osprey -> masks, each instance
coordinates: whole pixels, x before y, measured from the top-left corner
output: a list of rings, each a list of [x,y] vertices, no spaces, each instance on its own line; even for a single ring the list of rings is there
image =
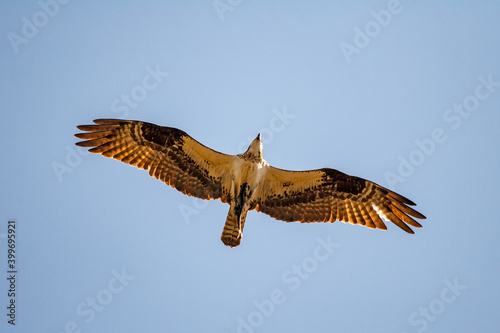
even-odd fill
[[[387,228],[381,218],[393,223],[408,233],[414,233],[408,225],[420,228],[420,224],[411,217],[426,219],[423,215],[410,207],[415,205],[412,201],[392,191],[367,180],[327,168],[305,171],[289,171],[270,166],[263,158],[260,133],[252,142],[246,152],[236,155],[229,155],[217,152],[203,145],[181,130],[175,128],[158,126],[147,122],[112,119],[96,119],[93,125],[81,125],[76,128],[86,132],[75,134],[76,137],[84,140],[75,144],[81,147],[92,147],[89,152],[100,154],[149,171],[149,175],[155,177],[185,194],[203,199],[219,199],[230,206],[221,239],[226,246],[235,247],[240,244],[247,213],[250,209],[262,212],[278,220],[308,222],[335,222],[336,220],[386,230]]]

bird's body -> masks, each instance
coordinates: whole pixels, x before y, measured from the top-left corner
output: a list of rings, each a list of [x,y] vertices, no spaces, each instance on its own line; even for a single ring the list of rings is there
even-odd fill
[[[113,119],[99,119],[93,121],[98,125],[82,125],[77,128],[87,132],[74,135],[87,141],[77,142],[78,146],[93,147],[89,151],[113,158],[145,170],[149,170],[149,174],[161,180],[185,194],[204,199],[219,199],[224,203],[228,203],[230,207],[222,235],[223,244],[233,247],[238,246],[241,241],[242,233],[248,211],[255,209],[282,221],[319,222],[333,222],[337,220],[366,226],[370,228],[387,229],[381,217],[394,223],[409,233],[414,233],[407,225],[422,227],[411,216],[424,219],[423,215],[408,206],[415,204],[406,198],[365,179],[348,175],[333,169],[321,169],[306,171],[288,171],[272,167],[263,159],[260,135],[252,142],[246,152],[238,155],[228,155],[217,152],[201,144],[179,129],[159,126],[145,122]]]
[[[254,209],[257,201],[256,198],[262,195],[262,188],[261,184],[266,175],[270,165],[262,158],[262,144],[259,135],[252,143],[247,151],[234,157],[231,172],[227,173],[226,184],[230,184],[231,196],[232,200],[229,201],[230,207],[227,220],[223,231],[222,240],[226,245],[232,246],[236,246],[240,244],[244,224],[246,217],[248,211]]]

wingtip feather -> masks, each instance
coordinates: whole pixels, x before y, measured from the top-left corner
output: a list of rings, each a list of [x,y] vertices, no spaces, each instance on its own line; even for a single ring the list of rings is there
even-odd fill
[[[388,190],[388,196],[401,202],[408,205],[412,206],[416,206],[416,203],[415,203],[411,200],[399,194],[392,191]]]
[[[80,142],[76,142],[75,145],[81,147],[89,147],[84,144],[87,142],[89,141],[78,141]]]
[[[101,125],[117,125],[121,123],[121,122],[125,122],[128,120],[117,119],[105,118],[101,118],[99,119],[95,119],[92,121],[96,124]]]

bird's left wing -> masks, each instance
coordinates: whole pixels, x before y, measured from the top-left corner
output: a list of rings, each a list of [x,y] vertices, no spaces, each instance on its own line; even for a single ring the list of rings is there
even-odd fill
[[[333,222],[337,220],[354,224],[364,225],[370,228],[387,229],[380,217],[392,222],[402,229],[409,233],[414,233],[407,224],[416,227],[422,226],[409,216],[425,219],[423,215],[408,206],[415,205],[412,201],[396,193],[367,180],[358,177],[350,176],[333,169],[322,169],[306,171],[290,171],[269,167],[268,171],[262,181],[266,183],[257,199],[255,209],[277,219],[289,222],[293,221],[308,222]]]
[[[74,134],[78,138],[86,140],[75,144],[82,147],[92,147],[89,152],[102,154],[107,157],[113,158],[145,170],[149,170],[149,175],[161,180],[185,194],[204,199],[220,199],[224,202],[228,201],[229,190],[223,187],[223,177],[228,173],[233,161],[233,156],[220,153],[205,146],[195,140],[183,131],[175,128],[158,126],[147,122],[112,119],[98,119],[93,122],[97,125],[82,125],[76,127],[86,133]]]

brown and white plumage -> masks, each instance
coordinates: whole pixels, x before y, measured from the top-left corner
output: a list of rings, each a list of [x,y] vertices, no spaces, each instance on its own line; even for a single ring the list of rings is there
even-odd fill
[[[234,247],[240,244],[247,211],[254,209],[277,219],[289,222],[293,221],[308,222],[333,222],[337,220],[354,224],[364,225],[370,228],[387,229],[382,219],[390,221],[409,233],[413,233],[409,226],[422,227],[414,218],[425,219],[423,215],[411,208],[415,204],[405,197],[362,178],[347,175],[334,169],[322,169],[306,171],[288,171],[269,166],[262,157],[262,144],[259,134],[245,153],[237,155],[228,155],[217,152],[199,143],[183,131],[175,128],[158,126],[147,122],[110,119],[93,120],[96,125],[82,125],[76,127],[85,132],[74,135],[84,140],[75,144],[82,147],[92,147],[89,151],[113,158],[145,170],[149,170],[149,174],[175,188],[185,194],[203,199],[219,199],[224,203],[230,203],[230,208],[222,236],[224,244]]]

